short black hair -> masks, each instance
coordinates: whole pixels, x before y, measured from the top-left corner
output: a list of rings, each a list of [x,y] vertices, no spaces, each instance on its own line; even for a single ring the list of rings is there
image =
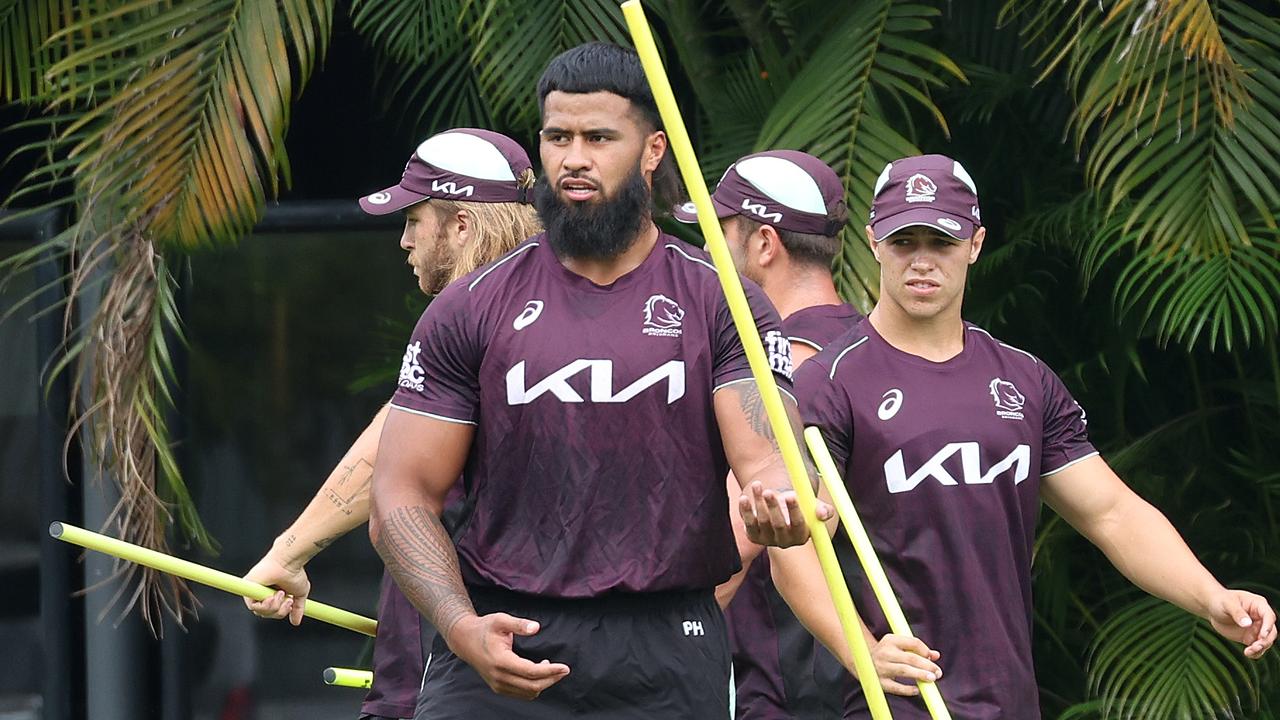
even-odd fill
[[[545,100],[550,93],[557,91],[574,94],[607,92],[627,99],[643,121],[656,131],[663,129],[660,115],[638,54],[632,49],[605,42],[590,42],[570,49],[553,58],[538,81],[538,98],[540,115],[545,112]],[[652,177],[652,210],[655,215],[664,216],[684,198],[683,186],[676,171],[673,155],[669,147]]]
[[[661,118],[638,55],[632,50],[612,43],[592,42],[574,47],[560,54],[549,63],[538,83],[539,112],[544,112],[546,96],[555,91],[578,94],[587,94],[595,92],[608,92],[629,100],[632,105],[655,130],[662,129]]]

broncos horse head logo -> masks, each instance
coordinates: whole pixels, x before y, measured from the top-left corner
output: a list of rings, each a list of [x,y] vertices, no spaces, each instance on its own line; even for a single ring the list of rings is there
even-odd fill
[[[907,180],[906,187],[906,198],[908,202],[934,201],[938,189],[936,183],[929,177],[921,173],[915,173]]]
[[[1026,399],[1013,383],[996,377],[990,382],[989,389],[997,409],[1013,412],[1019,411],[1024,407]]]
[[[661,294],[655,294],[647,300],[644,310],[644,324],[649,327],[668,329],[680,327],[685,311],[674,301]]]

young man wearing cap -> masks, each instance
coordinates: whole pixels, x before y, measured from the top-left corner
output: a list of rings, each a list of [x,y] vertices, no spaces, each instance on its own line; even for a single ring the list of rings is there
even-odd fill
[[[707,718],[727,716],[729,660],[723,620],[713,590],[738,568],[723,478],[731,466],[745,484],[764,483],[753,539],[769,546],[802,544],[807,532],[789,485],[713,266],[702,251],[658,231],[650,214],[667,181],[666,140],[637,55],[616,45],[593,43],[569,50],[551,61],[539,84],[543,176],[534,197],[547,232],[451,286],[430,306],[412,335],[422,383],[396,392],[373,482],[372,540],[403,591],[440,632],[424,682],[418,718]],[[790,356],[775,312],[752,282],[746,288],[781,387],[789,387]],[[451,538],[438,521],[445,493],[461,471],[470,512]]]
[[[534,176],[527,153],[509,137],[491,131],[465,128],[442,132],[421,143],[409,160],[399,184],[359,199],[363,211],[376,216],[403,211],[406,225],[400,241],[423,293],[437,295],[448,283],[507,252],[542,229],[530,201]],[[369,485],[378,452],[378,441],[387,413],[385,406],[349,449],[301,515],[276,540],[270,550],[245,577],[281,590],[263,601],[245,603],[258,616],[300,623],[310,587],[304,565],[331,542],[369,520]],[[430,626],[421,627],[419,615],[384,573],[379,602],[379,626],[373,655],[374,683],[361,709],[364,718],[412,718],[423,671],[422,646],[431,637]],[[400,386],[422,381],[410,370],[401,370]]]
[[[740,158],[724,174],[711,197],[735,265],[744,276],[758,284],[778,310],[796,367],[848,330],[863,315],[838,297],[830,270],[840,246],[839,233],[848,221],[843,186],[835,172],[814,156],[794,150],[770,150]],[[769,557],[758,557],[763,549],[739,534],[739,550],[745,568],[717,589],[717,597],[725,612],[730,638],[738,720],[772,720],[827,717],[842,701],[838,693],[823,692],[813,678],[814,640],[773,585]],[[692,202],[675,209],[675,218],[691,224],[697,220]],[[730,475],[727,488],[736,505],[738,481]]]
[[[1276,639],[1275,614],[1260,595],[1222,587],[1194,556],[1164,515],[1129,490],[1087,440],[1085,414],[1052,371],[1029,353],[1003,343],[960,317],[968,266],[977,260],[984,240],[975,185],[959,163],[938,154],[901,159],[887,166],[877,182],[867,240],[881,267],[880,300],[867,318],[800,368],[796,383],[806,425],[820,426],[918,640],[893,636],[868,586],[850,577],[862,616],[880,642],[873,652],[884,685],[897,695],[916,695],[913,681],[935,679],[953,717],[974,720],[1040,717],[1031,650],[1031,567],[1034,532],[1041,498],[1102,550],[1119,570],[1142,588],[1208,620],[1225,637],[1245,644],[1244,655],[1257,659]],[[918,698],[890,697],[894,718],[928,718]],[[868,717],[866,705],[851,682],[845,717]],[[843,557],[845,571],[858,567],[851,557]]]

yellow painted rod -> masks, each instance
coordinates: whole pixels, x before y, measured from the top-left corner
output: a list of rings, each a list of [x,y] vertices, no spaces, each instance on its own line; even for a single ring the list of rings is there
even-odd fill
[[[61,522],[52,522],[48,532],[54,538],[173,575],[239,596],[260,600],[273,595],[277,590],[202,565]],[[305,616],[370,636],[376,635],[377,624],[375,620],[313,600],[307,599],[304,611]]]
[[[804,430],[805,439],[819,471],[820,476],[831,497],[865,574],[882,608],[893,634],[912,636],[909,625],[864,527],[858,515],[833,459],[818,427],[809,427]],[[921,696],[934,720],[950,720],[950,716],[937,686],[932,682],[917,681]]]
[[[374,675],[371,671],[347,668],[329,667],[323,671],[324,682],[329,685],[347,687],[369,689],[372,685]]]
[[[642,7],[637,0],[628,0],[621,7],[661,116],[668,141],[697,212],[698,221],[714,263],[731,313],[761,395],[767,415],[811,535],[847,641],[855,659],[855,666],[874,718],[880,720],[891,717],[862,632],[862,623],[858,617],[824,524],[815,515],[816,500],[796,437],[793,432],[748,302],[728,250],[694,151]]]

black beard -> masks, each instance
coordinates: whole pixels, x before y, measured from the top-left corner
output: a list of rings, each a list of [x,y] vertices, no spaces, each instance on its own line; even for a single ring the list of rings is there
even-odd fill
[[[595,260],[604,260],[616,257],[628,249],[638,238],[639,232],[650,213],[650,191],[638,167],[622,184],[614,196],[587,203],[562,200],[545,177],[540,177],[535,185],[534,204],[545,229],[547,239],[558,256]]]

